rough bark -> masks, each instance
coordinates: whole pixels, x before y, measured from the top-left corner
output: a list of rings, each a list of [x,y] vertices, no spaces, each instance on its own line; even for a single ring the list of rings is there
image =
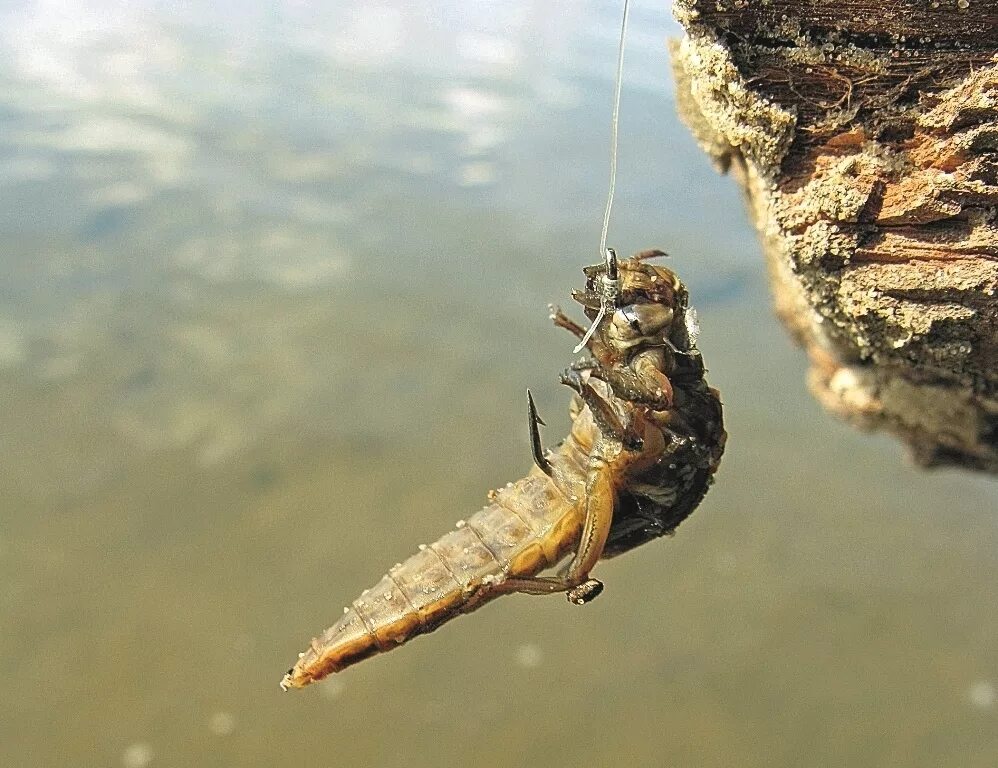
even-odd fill
[[[719,168],[731,171],[744,188],[768,258],[778,313],[809,353],[811,389],[824,405],[861,426],[887,428],[901,437],[924,465],[949,464],[998,472],[998,91],[998,3],[970,0],[675,0],[675,12],[688,35],[674,46],[673,58],[682,116]]]

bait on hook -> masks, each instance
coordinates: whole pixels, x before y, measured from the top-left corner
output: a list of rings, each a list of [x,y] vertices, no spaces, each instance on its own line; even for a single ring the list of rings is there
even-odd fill
[[[571,603],[584,604],[599,595],[604,585],[589,575],[599,560],[622,553],[672,531],[694,510],[708,489],[720,461],[726,437],[718,392],[708,386],[691,327],[687,289],[672,271],[645,262],[663,253],[649,250],[619,263],[609,254],[604,264],[586,268],[586,289],[573,294],[592,323],[590,333],[555,307],[550,319],[584,341],[588,355],[563,372],[561,381],[575,391],[571,406],[572,424],[568,437],[550,452],[541,446],[539,426],[543,423],[528,392],[528,424],[535,466],[527,476],[490,495],[488,505],[390,571],[345,610],[341,618],[311,643],[281,681],[281,688],[302,687],[375,654],[387,651],[508,593],[548,594],[564,592]],[[540,574],[567,559],[567,564],[554,575]]]

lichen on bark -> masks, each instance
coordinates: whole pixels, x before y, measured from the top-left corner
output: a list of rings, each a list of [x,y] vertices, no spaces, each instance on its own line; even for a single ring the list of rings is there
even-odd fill
[[[679,109],[699,142],[721,170],[729,170],[745,188],[751,214],[767,254],[777,311],[811,357],[810,386],[823,404],[861,426],[885,428],[900,436],[923,465],[951,464],[998,472],[998,36],[998,6],[974,2],[897,0],[888,7],[874,0],[710,0],[675,0],[675,14],[688,33],[673,49]]]

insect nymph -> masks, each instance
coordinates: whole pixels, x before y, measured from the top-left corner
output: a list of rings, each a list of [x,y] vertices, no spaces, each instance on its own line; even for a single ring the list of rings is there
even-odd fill
[[[569,436],[551,452],[542,449],[538,426],[542,423],[528,394],[529,424],[535,466],[526,477],[489,496],[489,504],[453,530],[394,568],[346,609],[339,621],[313,640],[281,682],[282,688],[302,687],[375,654],[387,651],[499,596],[515,592],[534,594],[566,593],[571,603],[584,604],[598,595],[604,586],[589,574],[600,559],[616,555],[674,530],[695,508],[708,489],[721,457],[726,437],[718,392],[706,384],[686,289],[673,271],[645,263],[662,252],[646,251],[620,262],[609,248],[605,264],[586,268],[587,288],[572,293],[594,325],[590,333],[554,307],[550,318],[585,342],[588,353],[562,374],[562,382],[576,391],[571,405],[572,425]],[[539,575],[569,557],[556,575]]]

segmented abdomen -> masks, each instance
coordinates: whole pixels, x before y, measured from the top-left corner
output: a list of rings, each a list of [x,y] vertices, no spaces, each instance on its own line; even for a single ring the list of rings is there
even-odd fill
[[[490,599],[489,586],[510,577],[531,577],[561,560],[575,545],[582,522],[577,502],[584,480],[578,470],[560,455],[551,459],[559,464],[569,490],[561,493],[547,477],[537,471],[492,495],[490,504],[429,546],[423,544],[411,558],[393,567],[379,582],[344,609],[344,615],[311,644],[282,682],[282,687],[301,687],[379,652],[389,651],[415,636],[429,632],[447,620],[477,607]]]

